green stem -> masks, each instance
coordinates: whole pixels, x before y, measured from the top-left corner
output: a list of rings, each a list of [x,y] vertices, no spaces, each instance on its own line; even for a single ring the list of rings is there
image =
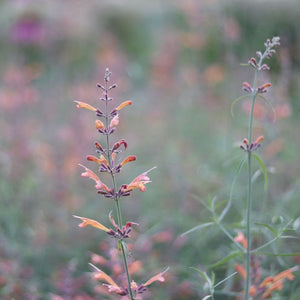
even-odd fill
[[[133,296],[133,294],[131,288],[131,283],[130,276],[128,268],[127,258],[126,257],[126,253],[124,248],[123,241],[120,241],[121,249],[122,249],[122,253],[124,264],[125,269],[127,278],[128,288],[129,292],[130,300],[135,300]]]
[[[251,243],[251,219],[252,197],[252,169],[251,162],[252,153],[250,149],[248,152],[248,194],[247,198],[246,217],[246,236],[247,240],[246,259],[246,271],[245,288],[245,292],[244,299],[247,300],[249,299],[249,289],[251,285],[250,279],[251,263],[250,259]],[[257,84],[258,70],[256,69],[255,71],[253,84],[252,89],[253,89],[252,94],[251,108],[250,112],[249,123],[249,132],[248,136],[249,146],[252,142],[253,120],[253,116],[255,100],[256,96]]]

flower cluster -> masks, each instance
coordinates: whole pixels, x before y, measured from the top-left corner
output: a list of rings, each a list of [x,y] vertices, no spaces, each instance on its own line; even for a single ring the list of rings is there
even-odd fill
[[[81,174],[82,177],[86,177],[92,179],[95,183],[95,187],[97,193],[114,200],[116,206],[117,218],[117,223],[110,212],[109,217],[112,228],[109,228],[95,220],[83,217],[74,216],[82,221],[79,225],[79,227],[91,226],[101,230],[118,241],[118,250],[122,251],[124,270],[127,280],[127,286],[118,286],[110,276],[95,267],[97,271],[93,277],[98,280],[101,280],[108,289],[109,292],[113,292],[121,296],[128,295],[131,300],[135,300],[135,295],[142,293],[146,290],[146,287],[155,281],[164,281],[163,275],[166,271],[155,276],[143,284],[138,285],[130,278],[131,274],[128,266],[125,239],[129,238],[132,226],[138,224],[131,222],[127,222],[124,226],[122,223],[121,211],[119,202],[120,198],[130,195],[135,188],[142,192],[146,191],[146,184],[151,183],[148,173],[155,168],[155,167],[141,174],[127,184],[122,184],[117,188],[116,175],[121,171],[122,167],[128,163],[136,160],[136,156],[130,155],[122,159],[121,156],[122,152],[126,150],[128,145],[125,139],[112,143],[110,137],[115,131],[120,122],[119,117],[119,111],[133,103],[129,100],[125,101],[111,110],[108,104],[113,100],[108,94],[110,90],[116,88],[117,84],[109,85],[111,72],[106,68],[104,79],[105,85],[98,84],[97,86],[102,90],[102,96],[99,101],[104,102],[104,108],[95,107],[87,103],[79,101],[75,101],[77,107],[86,109],[95,113],[96,115],[95,127],[99,133],[104,136],[104,143],[94,142],[96,155],[88,155],[86,159],[97,164],[99,173],[107,172],[111,176],[111,186],[104,183],[96,173],[85,166],[80,164],[84,170]]]
[[[274,292],[282,290],[284,281],[286,279],[291,280],[295,279],[294,278],[293,272],[297,271],[299,267],[297,266],[288,269],[281,272],[274,276],[270,276],[261,281],[261,277],[262,273],[260,265],[260,257],[257,258],[253,255],[251,255],[251,272],[252,284],[249,290],[249,295],[252,297],[259,297],[259,299],[267,299],[271,298]],[[246,249],[247,247],[247,240],[242,232],[238,232],[238,234],[235,238],[235,241],[239,243]],[[244,280],[246,277],[246,272],[244,266],[241,264],[235,263],[235,269]]]
[[[248,62],[248,65],[252,67],[257,71],[271,70],[270,69],[270,67],[266,64],[262,63],[265,58],[271,58],[276,51],[273,47],[280,45],[280,38],[278,37],[273,37],[272,40],[268,39],[264,45],[265,45],[266,49],[264,53],[263,53],[259,51],[256,52],[258,59],[254,58],[256,57],[251,57]],[[268,88],[271,87],[271,83],[266,83],[256,88],[253,88],[248,82],[244,82],[243,85],[243,90],[251,94],[259,94],[266,93]]]
[[[79,224],[79,227],[91,226],[99,229],[105,232],[109,235],[119,239],[120,240],[124,239],[129,237],[129,233],[130,233],[132,229],[132,225],[139,225],[136,223],[132,222],[128,222],[120,228],[115,221],[113,217],[111,212],[110,211],[109,218],[111,223],[115,229],[109,229],[104,225],[94,220],[74,215],[75,218],[77,218],[81,219],[82,223]]]
[[[242,145],[241,143],[240,148],[244,150],[245,151],[249,152],[254,151],[261,146],[261,142],[262,142],[264,138],[263,136],[259,136],[256,140],[256,141],[250,144],[249,143],[248,139],[246,138],[244,139]]]
[[[108,275],[104,272],[98,268],[91,264],[91,266],[95,269],[94,276],[93,274],[94,279],[104,282],[106,283],[102,284],[107,287],[108,291],[111,293],[113,292],[121,296],[125,296],[130,294],[129,293],[128,287],[119,285]],[[167,269],[160,273],[155,275],[148,280],[146,282],[139,285],[134,281],[132,280],[130,284],[130,289],[136,294],[141,294],[147,290],[147,286],[148,286],[155,282],[155,281],[164,282],[165,280],[164,274],[168,271],[169,267]]]

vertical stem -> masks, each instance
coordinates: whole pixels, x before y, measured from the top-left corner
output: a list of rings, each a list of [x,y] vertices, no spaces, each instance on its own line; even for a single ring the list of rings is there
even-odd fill
[[[251,219],[252,197],[252,170],[251,161],[252,153],[250,149],[248,152],[248,194],[247,198],[246,217],[246,236],[247,240],[246,259],[246,271],[245,288],[245,292],[244,299],[247,300],[249,299],[249,289],[251,285],[250,278],[251,263],[250,259],[251,241]],[[253,87],[252,96],[251,107],[249,121],[249,132],[248,139],[250,146],[252,142],[253,120],[253,114],[256,95],[258,70],[256,69],[255,71],[253,84],[252,89]]]
[[[128,286],[129,295],[129,299],[131,300],[135,300],[131,289],[131,282],[130,275],[128,269],[128,265],[126,256],[126,252],[122,240],[121,241],[120,239],[119,244],[121,247],[123,262],[126,274]],[[107,129],[109,125],[108,106],[108,89],[107,80],[105,80],[105,125]],[[119,197],[116,193],[114,198],[115,201],[117,214],[118,224],[118,225],[121,229],[123,225],[122,222],[122,218],[120,205],[119,201]],[[107,158],[110,169],[112,168],[111,158],[110,147],[109,139],[109,135],[107,133],[106,138],[106,140]],[[116,192],[116,182],[114,174],[112,170],[111,170],[110,174],[112,179],[113,187],[114,191]]]

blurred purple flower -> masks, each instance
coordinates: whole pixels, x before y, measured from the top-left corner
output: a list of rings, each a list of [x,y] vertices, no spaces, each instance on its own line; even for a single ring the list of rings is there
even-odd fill
[[[42,46],[46,41],[47,33],[47,29],[44,23],[40,19],[35,16],[29,16],[27,15],[20,18],[13,26],[11,32],[11,40],[16,43],[26,45],[33,45]]]

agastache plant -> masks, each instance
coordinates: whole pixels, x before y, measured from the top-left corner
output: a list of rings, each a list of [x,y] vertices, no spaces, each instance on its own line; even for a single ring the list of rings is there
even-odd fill
[[[247,153],[248,169],[248,192],[247,196],[246,217],[246,234],[247,244],[245,256],[246,264],[245,288],[244,299],[249,300],[249,291],[251,284],[250,280],[251,264],[250,258],[251,244],[251,222],[252,200],[252,160],[253,152],[259,147],[263,137],[258,137],[254,143],[252,142],[253,138],[253,115],[255,102],[258,96],[266,92],[271,85],[270,83],[265,83],[258,87],[258,75],[261,71],[270,69],[268,65],[264,63],[266,58],[271,58],[275,52],[274,48],[280,44],[280,37],[273,37],[272,40],[268,39],[264,45],[266,49],[263,53],[259,51],[257,53],[257,59],[253,57],[248,61],[249,66],[254,67],[254,77],[252,86],[246,82],[243,83],[243,89],[251,95],[251,106],[249,119],[248,134],[248,138],[249,139],[245,138],[241,147]],[[258,162],[261,162],[260,158]],[[258,156],[255,157],[258,159]]]
[[[214,289],[238,273],[244,280],[244,291],[237,293],[233,292],[233,295],[237,295],[239,299],[244,298],[244,300],[255,299],[267,299],[271,297],[273,293],[282,289],[284,279],[293,280],[294,277],[292,273],[300,269],[296,266],[281,272],[275,276],[270,276],[261,282],[261,269],[256,255],[260,254],[262,249],[270,245],[282,236],[292,221],[285,223],[277,230],[270,225],[262,223],[255,224],[272,232],[276,237],[254,248],[254,243],[250,233],[257,229],[253,225],[252,214],[253,192],[253,179],[252,162],[255,158],[262,169],[265,179],[265,190],[267,187],[268,177],[266,168],[263,161],[257,153],[257,149],[261,147],[264,137],[260,136],[253,138],[253,130],[254,108],[257,99],[260,98],[270,104],[267,98],[263,96],[271,86],[269,82],[258,85],[258,75],[263,71],[267,71],[271,68],[265,63],[266,59],[270,58],[274,55],[276,46],[280,45],[280,37],[273,37],[272,40],[268,39],[265,44],[265,52],[257,51],[257,58],[253,57],[244,65],[254,70],[254,77],[252,85],[247,82],[243,83],[242,88],[247,94],[236,99],[232,104],[231,110],[238,101],[248,98],[252,99],[249,117],[248,136],[244,138],[240,146],[245,154],[236,171],[235,177],[231,188],[229,200],[220,204],[216,202],[216,196],[207,203],[199,199],[199,201],[212,213],[212,221],[197,226],[187,231],[183,235],[187,234],[197,229],[215,225],[231,240],[237,249],[233,252],[212,266],[219,266],[238,256],[244,257],[245,267],[241,264],[235,263],[236,272],[231,274],[219,282],[215,283],[215,275],[213,271],[210,277],[206,272],[193,268],[192,269],[198,272],[206,282],[209,289],[210,294],[202,299],[214,299]],[[222,223],[222,221],[232,205],[232,198],[233,188],[238,175],[246,163],[247,162],[248,187],[247,192],[247,201],[244,220],[245,228],[245,234],[240,230],[235,238]],[[220,208],[227,202],[225,208],[219,213]],[[289,254],[292,256],[298,254]]]
[[[115,220],[111,211],[108,216],[111,224],[110,228],[95,220],[83,217],[74,216],[82,221],[79,225],[79,227],[91,226],[104,232],[117,241],[117,248],[121,251],[122,255],[124,270],[127,280],[127,285],[123,286],[119,285],[107,274],[95,266],[91,264],[94,269],[94,279],[100,280],[107,288],[110,293],[115,293],[120,296],[127,296],[131,300],[135,300],[137,296],[147,290],[147,286],[156,281],[164,282],[164,275],[166,270],[154,276],[144,283],[138,284],[132,279],[128,269],[126,239],[130,238],[130,233],[132,229],[132,225],[137,225],[137,223],[131,222],[123,223],[120,202],[125,197],[130,195],[136,189],[142,192],[146,191],[146,184],[151,183],[148,173],[156,167],[154,167],[138,176],[129,183],[117,187],[117,174],[121,172],[123,166],[128,163],[136,160],[136,156],[131,155],[121,160],[122,152],[126,150],[128,145],[124,138],[114,143],[111,139],[112,134],[114,133],[119,123],[119,111],[124,108],[131,105],[132,101],[125,101],[111,110],[109,110],[109,103],[114,99],[109,96],[109,91],[117,87],[116,84],[109,85],[111,73],[107,67],[105,72],[104,81],[104,85],[97,84],[98,88],[102,91],[102,97],[100,98],[103,108],[100,109],[81,101],[75,101],[78,108],[84,108],[95,113],[97,118],[95,122],[95,126],[97,130],[103,137],[103,141],[95,142],[96,155],[88,155],[87,160],[97,163],[99,174],[105,172],[110,174],[111,181],[110,185],[104,183],[95,172],[80,164],[84,170],[80,176],[92,179],[95,183],[95,188],[98,194],[113,201],[115,205],[117,220]]]

